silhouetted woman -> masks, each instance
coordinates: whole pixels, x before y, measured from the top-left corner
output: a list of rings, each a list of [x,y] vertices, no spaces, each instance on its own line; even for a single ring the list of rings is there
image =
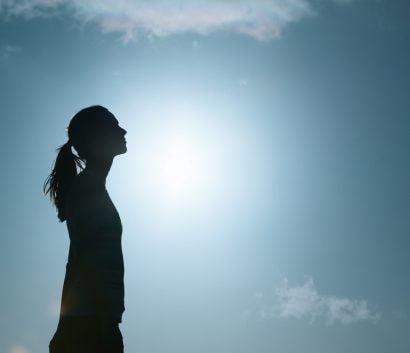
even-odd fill
[[[70,240],[69,253],[62,294],[60,314],[58,326],[49,346],[50,353],[123,353],[123,341],[119,327],[124,309],[124,269],[121,242],[122,228],[120,217],[105,188],[105,181],[115,156],[126,152],[125,130],[119,126],[116,117],[102,106],[91,106],[80,111],[72,118],[68,127],[68,141],[58,149],[58,154],[51,173],[44,185],[44,190],[50,197],[57,209],[59,221],[66,221]],[[78,155],[72,153],[73,146]]]

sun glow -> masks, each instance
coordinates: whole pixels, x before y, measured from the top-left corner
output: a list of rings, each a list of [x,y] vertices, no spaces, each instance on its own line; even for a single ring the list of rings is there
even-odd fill
[[[122,124],[127,128],[128,151],[124,157],[118,160],[109,187],[124,203],[122,215],[131,222],[135,221],[141,234],[156,234],[153,239],[186,240],[187,233],[194,239],[220,234],[220,224],[236,213],[236,209],[241,206],[243,195],[249,191],[249,183],[244,184],[245,176],[248,171],[243,168],[252,141],[230,114],[229,109],[213,109],[214,105],[190,98],[162,100],[156,101],[150,101],[144,106],[129,107],[129,121]]]
[[[170,201],[175,201],[189,198],[199,194],[202,188],[206,186],[207,180],[207,162],[205,153],[201,149],[198,143],[190,135],[173,134],[159,144],[152,156],[152,176],[151,174],[152,182],[158,187],[162,195]]]
[[[144,131],[143,135],[139,136],[137,150],[129,152],[138,158],[138,167],[136,172],[138,176],[139,185],[142,189],[141,197],[147,200],[158,211],[163,210],[174,213],[184,210],[184,213],[202,209],[205,204],[217,195],[217,190],[220,183],[221,169],[219,163],[221,155],[221,147],[218,143],[218,132],[208,123],[209,117],[205,115],[204,110],[195,107],[180,104],[179,106],[174,105],[165,110],[163,106],[161,111],[147,111],[147,121],[140,127],[139,131]]]
[[[163,160],[163,166],[161,175],[163,176],[170,192],[175,193],[180,193],[184,191],[184,189],[189,189],[193,187],[196,181],[200,180],[201,172],[201,162],[190,144],[182,140],[170,141],[168,148],[162,152],[164,155],[159,157]]]

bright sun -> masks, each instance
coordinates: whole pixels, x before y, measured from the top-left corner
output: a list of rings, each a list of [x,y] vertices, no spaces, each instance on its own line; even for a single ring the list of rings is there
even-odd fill
[[[135,158],[135,168],[132,169],[131,176],[138,186],[140,198],[144,199],[147,207],[152,207],[157,212],[175,215],[193,215],[204,210],[212,209],[213,205],[220,194],[225,188],[227,167],[226,149],[230,144],[229,135],[215,122],[217,114],[212,114],[203,107],[191,101],[182,103],[175,100],[170,104],[163,103],[142,111],[139,124],[134,130],[133,140],[136,144],[130,144],[129,156]]]
[[[186,136],[170,136],[169,141],[164,141],[158,149],[157,153],[153,156],[155,165],[157,182],[166,196],[172,198],[184,198],[198,192],[201,187],[201,183],[205,181],[205,157],[193,141]]]
[[[184,141],[172,141],[164,153],[163,160],[164,161],[163,172],[164,181],[168,184],[168,188],[176,192],[180,192],[185,188],[191,188],[195,182],[201,176],[201,164],[191,146]]]
[[[182,208],[196,208],[206,198],[210,196],[210,191],[215,185],[215,157],[213,151],[213,147],[202,133],[180,125],[169,127],[163,127],[162,131],[157,130],[153,139],[147,142],[143,149],[144,159],[142,169],[144,176],[144,181],[151,200],[155,200],[164,206],[171,209]]]

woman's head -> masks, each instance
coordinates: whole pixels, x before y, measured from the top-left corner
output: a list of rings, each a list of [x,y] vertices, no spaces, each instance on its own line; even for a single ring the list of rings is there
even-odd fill
[[[108,109],[98,105],[85,108],[80,111],[72,118],[68,127],[68,133],[69,141],[76,150],[81,158],[85,160],[96,158],[97,159],[110,159],[117,155],[125,153],[127,151],[125,138],[126,130],[120,127],[116,118]]]
[[[65,202],[66,196],[77,173],[77,169],[83,169],[86,164],[91,160],[96,161],[100,160],[107,161],[111,160],[117,155],[125,153],[127,151],[125,138],[126,130],[120,127],[116,118],[110,111],[103,107],[98,105],[85,108],[78,112],[71,120],[68,127],[68,141],[58,149],[58,153],[51,172],[44,184],[43,191],[49,195],[51,200],[56,206],[58,213],[58,218],[62,221],[66,220],[65,211]],[[73,153],[71,147],[74,147],[78,154],[78,156]]]

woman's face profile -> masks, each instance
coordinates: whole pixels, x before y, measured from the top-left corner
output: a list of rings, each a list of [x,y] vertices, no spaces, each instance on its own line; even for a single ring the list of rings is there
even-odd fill
[[[108,111],[98,121],[93,132],[94,137],[93,140],[94,150],[92,154],[95,157],[104,159],[107,158],[111,158],[117,155],[123,154],[127,152],[125,136],[127,132],[126,130],[119,126],[119,122],[118,121],[113,114]]]

